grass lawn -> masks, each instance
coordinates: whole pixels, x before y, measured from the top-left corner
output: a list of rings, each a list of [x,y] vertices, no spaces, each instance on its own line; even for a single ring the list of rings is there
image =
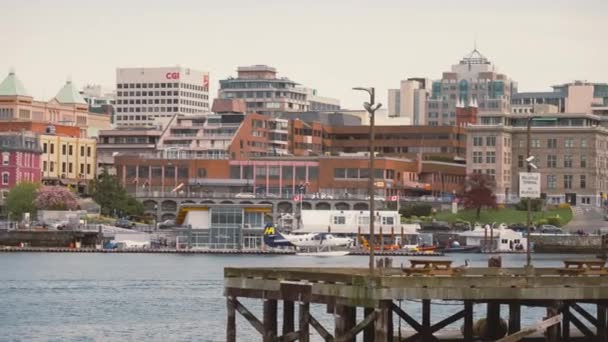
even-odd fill
[[[509,224],[514,223],[525,223],[527,219],[527,211],[519,211],[512,208],[504,208],[495,210],[491,209],[482,209],[478,220],[476,217],[476,209],[471,209],[461,210],[456,214],[452,214],[451,211],[438,212],[435,218],[439,221],[455,222],[458,219],[471,222],[488,223],[496,222]],[[553,216],[559,215],[562,220],[563,225],[567,224],[572,218],[572,212],[570,208],[557,208],[539,212],[532,212],[532,221]]]

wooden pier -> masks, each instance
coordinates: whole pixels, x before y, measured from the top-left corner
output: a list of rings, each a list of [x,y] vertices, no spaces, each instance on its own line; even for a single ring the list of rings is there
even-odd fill
[[[482,268],[454,267],[448,262],[431,259],[397,267],[377,268],[372,275],[367,268],[225,268],[224,275],[227,310],[226,341],[310,341],[311,333],[315,332],[325,341],[356,341],[357,335],[363,335],[363,342],[414,341],[439,341],[445,334],[445,328],[460,321],[462,327],[460,336],[449,340],[470,341],[482,340],[507,342],[538,340],[538,332],[545,341],[595,341],[608,342],[608,272],[603,263],[595,261],[571,261],[563,268],[508,268],[494,267]],[[450,301],[451,305],[461,306],[459,311],[431,324],[431,310],[444,301]],[[312,315],[310,308],[311,304],[327,305],[327,312],[334,315],[333,327],[324,326],[319,318]],[[546,314],[531,323],[521,322],[521,309],[525,306],[546,308]],[[236,317],[238,312],[259,333],[259,337],[237,334]],[[396,304],[403,300],[420,302],[422,319],[416,320],[412,312],[408,312]],[[257,315],[242,304],[239,298],[254,298],[263,301],[262,315]],[[487,304],[484,319],[474,323],[473,315],[474,304]],[[414,333],[400,339],[401,333],[395,326],[395,321],[408,326]],[[282,330],[277,326],[278,304],[282,301]],[[501,319],[501,304],[508,305],[508,320]],[[597,309],[593,315],[587,309],[591,304]],[[583,335],[575,339],[574,330]],[[357,311],[362,319],[357,322]]]

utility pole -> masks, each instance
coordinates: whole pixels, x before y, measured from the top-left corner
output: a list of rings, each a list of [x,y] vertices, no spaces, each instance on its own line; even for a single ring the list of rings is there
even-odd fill
[[[526,268],[530,269],[532,267],[531,260],[531,255],[530,244],[531,234],[530,236],[532,222],[531,221],[531,198],[527,198],[527,225],[526,229],[527,233],[526,246]],[[526,159],[527,171],[528,173],[532,172],[532,162],[533,158],[531,154],[531,126],[532,122],[535,118],[535,116],[529,116],[527,119],[527,144]]]
[[[375,112],[381,107],[381,103],[375,103],[375,90],[373,87],[369,88],[357,87],[352,90],[359,90],[367,92],[370,96],[370,102],[365,102],[363,106],[370,116],[369,142],[370,146],[369,165],[369,182],[368,186],[369,198],[369,248],[369,267],[370,273],[374,272],[375,263],[374,258],[374,240],[375,236],[374,227],[374,218],[375,220],[374,209],[375,200],[374,197],[375,192],[374,185],[374,157],[375,150],[374,146],[375,138]]]

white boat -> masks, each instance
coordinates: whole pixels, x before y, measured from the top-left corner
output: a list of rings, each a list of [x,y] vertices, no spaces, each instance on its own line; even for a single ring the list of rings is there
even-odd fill
[[[479,247],[483,250],[490,250],[494,252],[521,252],[525,251],[526,245],[526,238],[521,232],[517,232],[508,228],[505,224],[501,224],[496,228],[485,228],[480,225],[476,225],[474,229],[460,233],[459,236],[465,238],[465,246],[475,246]]]
[[[349,254],[349,251],[322,251],[318,252],[301,252],[295,254],[298,256],[306,256],[325,257],[336,257],[345,256]]]

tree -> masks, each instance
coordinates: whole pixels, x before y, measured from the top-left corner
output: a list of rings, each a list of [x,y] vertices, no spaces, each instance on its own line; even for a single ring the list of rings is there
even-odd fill
[[[24,182],[13,187],[9,192],[6,199],[6,208],[11,219],[21,220],[24,213],[30,213],[30,217],[35,217],[36,213],[36,207],[34,202],[36,197],[36,192],[41,184]]]
[[[495,185],[494,180],[487,175],[479,174],[473,174],[469,175],[465,184],[464,205],[467,208],[476,208],[476,216],[479,220],[482,207],[496,208],[497,206],[496,197],[493,191]]]
[[[77,197],[74,193],[67,188],[59,186],[43,186],[37,190],[36,195],[35,204],[37,209],[42,210],[77,210],[79,207]]]
[[[127,193],[125,188],[121,185],[116,176],[108,175],[110,174],[105,169],[98,179],[92,181],[90,185],[90,190],[94,201],[101,206],[101,212],[103,215],[110,216],[114,214],[133,215],[141,215],[144,210],[143,205]]]

